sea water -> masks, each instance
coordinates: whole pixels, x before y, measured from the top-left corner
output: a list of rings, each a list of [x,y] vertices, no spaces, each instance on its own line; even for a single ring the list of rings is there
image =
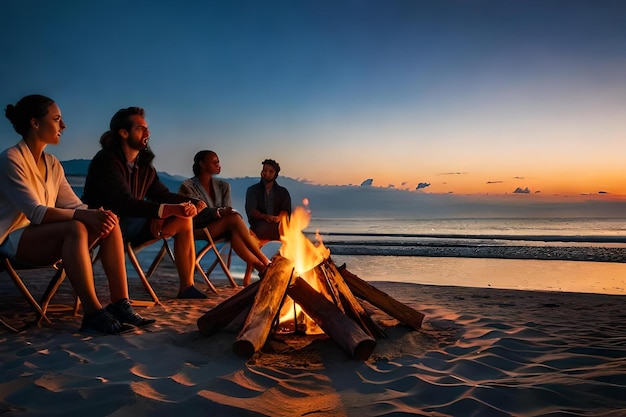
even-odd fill
[[[563,261],[559,260],[530,260],[452,257],[400,256],[399,251],[403,248],[419,245],[434,247],[442,245],[464,247],[492,245],[497,246],[508,245],[578,247],[582,246],[609,247],[623,252],[626,260],[626,218],[585,218],[507,219],[503,218],[461,219],[332,218],[313,218],[304,232],[309,239],[315,240],[315,232],[319,233],[324,244],[330,248],[333,261],[338,265],[344,264],[351,272],[368,281],[390,281],[437,285],[453,285],[489,288],[583,292],[611,294],[626,294],[626,262]],[[237,280],[243,277],[245,264],[234,255],[231,271]],[[270,258],[278,249],[279,243],[270,243],[263,250]],[[141,252],[140,257],[148,266],[154,254]],[[333,254],[332,248],[341,245],[340,253]],[[215,271],[216,278],[220,280],[220,271]]]
[[[393,235],[460,235],[486,237],[503,235],[511,237],[534,236],[542,236],[570,238],[575,238],[580,236],[593,237],[604,237],[608,239],[619,238],[626,242],[626,217],[622,218],[478,218],[444,219],[348,218],[318,218],[312,217],[308,230],[318,230],[323,233],[348,234],[352,233],[366,235],[370,234]]]
[[[401,219],[387,218],[365,219],[312,219],[308,231],[317,230],[325,244],[331,248],[331,255],[336,264],[344,264],[353,273],[367,280],[395,281],[437,285],[455,285],[476,287],[600,293],[609,294],[626,294],[626,218],[576,218],[514,219],[508,218],[456,219]],[[494,247],[510,245],[539,247],[547,249],[557,246],[566,251],[578,247],[614,248],[614,252],[623,253],[619,262],[604,262],[446,257],[404,256],[407,247]],[[341,245],[341,253],[332,255],[332,246]]]

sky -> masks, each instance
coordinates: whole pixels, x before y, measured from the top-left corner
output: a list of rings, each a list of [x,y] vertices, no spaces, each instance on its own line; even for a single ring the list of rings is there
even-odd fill
[[[0,98],[4,107],[31,93],[48,95],[60,105],[67,126],[60,144],[46,149],[62,160],[91,158],[99,149],[98,141],[116,110],[131,106],[145,107],[157,170],[190,177],[193,154],[202,149],[216,150],[222,163],[222,177],[259,176],[262,159],[275,158],[282,166],[282,175],[319,184],[358,185],[370,178],[373,186],[417,190],[421,193],[490,194],[522,193],[545,196],[598,195],[604,198],[626,196],[626,2],[618,0],[465,0],[165,1],[1,0],[0,33],[3,43],[0,65]],[[0,125],[0,147],[5,148],[20,140],[6,118]]]

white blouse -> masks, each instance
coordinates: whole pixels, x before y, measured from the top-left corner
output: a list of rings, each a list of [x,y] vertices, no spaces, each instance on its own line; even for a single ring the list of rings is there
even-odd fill
[[[48,207],[67,208],[87,208],[75,193],[66,179],[62,165],[56,157],[44,152],[42,156],[45,166],[45,176],[41,175],[33,156],[25,142],[22,140],[17,144],[0,153],[0,244],[13,231],[31,224],[37,224],[41,223]]]

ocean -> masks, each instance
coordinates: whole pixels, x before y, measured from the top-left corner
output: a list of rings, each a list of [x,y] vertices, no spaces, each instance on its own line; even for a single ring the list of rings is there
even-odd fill
[[[331,253],[331,258],[337,266],[345,264],[347,269],[367,281],[389,281],[425,284],[550,291],[583,292],[609,294],[626,294],[626,218],[556,218],[534,219],[526,218],[434,219],[356,218],[312,218],[304,233],[314,242],[316,230]],[[237,256],[233,256],[231,270],[235,279],[242,279],[246,266]],[[158,244],[139,253],[140,262],[147,266],[153,258]],[[279,249],[279,243],[272,242],[262,249],[270,257]],[[216,270],[214,278],[219,283],[223,276]],[[134,274],[129,268],[130,277]]]
[[[583,236],[589,238],[603,238],[609,241],[616,239],[621,239],[621,243],[626,243],[626,218],[474,218],[446,219],[348,218],[318,218],[312,217],[308,230],[319,230],[323,233],[374,235],[445,235],[483,237],[490,237],[505,236],[511,238],[517,238],[527,236],[540,236],[548,238],[559,237],[566,241]]]

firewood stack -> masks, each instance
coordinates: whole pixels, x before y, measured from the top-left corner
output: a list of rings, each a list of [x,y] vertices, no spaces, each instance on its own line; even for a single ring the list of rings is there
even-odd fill
[[[221,330],[243,314],[247,315],[245,321],[233,345],[233,349],[236,354],[246,357],[250,357],[261,349],[272,332],[276,331],[278,324],[278,315],[288,295],[325,333],[357,360],[365,360],[370,356],[376,345],[376,339],[387,337],[385,333],[374,323],[356,297],[367,301],[415,330],[420,329],[424,315],[399,302],[351,273],[345,267],[337,268],[329,257],[306,274],[307,279],[295,274],[292,262],[288,259],[277,254],[268,268],[263,279],[252,284],[206,313],[197,320],[198,328],[203,335],[209,336]],[[310,283],[311,278],[318,282]]]

